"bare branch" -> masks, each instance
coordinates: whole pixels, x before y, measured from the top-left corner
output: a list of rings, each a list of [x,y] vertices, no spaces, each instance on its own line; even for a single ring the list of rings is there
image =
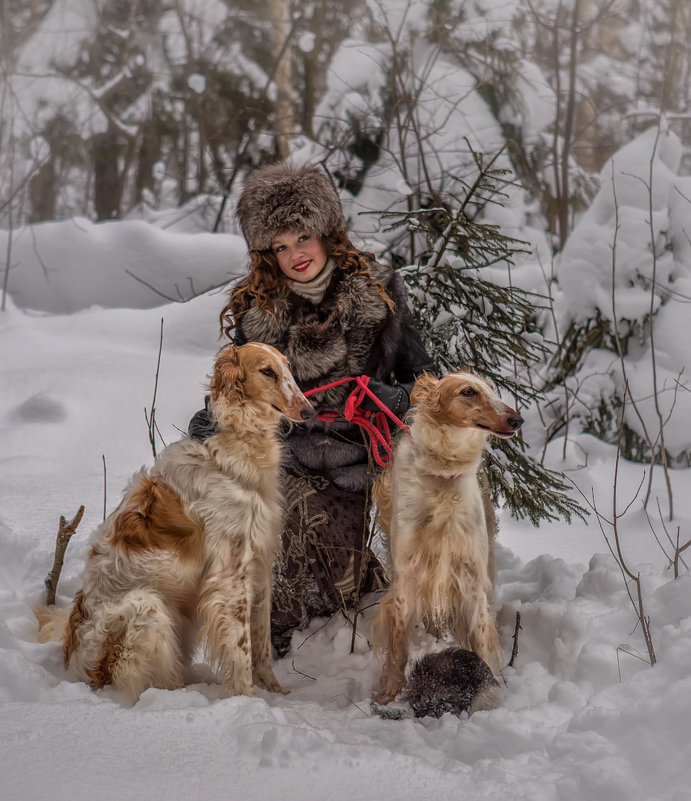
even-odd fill
[[[145,407],[144,412],[148,427],[149,440],[152,448],[154,459],[156,456],[156,433],[162,441],[161,435],[156,423],[156,398],[159,378],[160,364],[163,342],[163,335],[164,319],[161,317],[159,345],[156,370],[153,396],[152,400],[151,413],[149,416]]]
[[[513,638],[513,645],[510,659],[508,663],[508,667],[513,667],[519,651],[519,632],[522,628],[521,623],[521,616],[520,611],[517,611]]]
[[[60,576],[64,561],[64,557],[67,547],[72,536],[75,532],[83,516],[85,509],[84,505],[81,505],[74,518],[68,524],[63,516],[60,517],[53,565],[51,571],[45,579],[46,593],[46,605],[50,606],[54,605]]]
[[[178,297],[168,295],[132,272],[128,269],[125,269],[125,273],[146,287],[165,300],[175,303],[186,303],[193,299],[213,290],[222,288],[228,283],[228,279],[222,281],[197,292],[192,289],[193,293],[188,297],[184,297],[177,285]],[[191,287],[193,287],[192,278],[188,277]]]
[[[107,474],[106,459],[104,454],[102,454],[103,470],[103,520],[105,521],[106,517],[107,501]]]

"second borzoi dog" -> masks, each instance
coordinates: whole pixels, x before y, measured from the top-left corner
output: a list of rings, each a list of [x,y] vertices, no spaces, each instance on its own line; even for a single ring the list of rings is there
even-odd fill
[[[87,560],[82,588],[77,594],[65,629],[64,652],[66,666],[95,690],[110,684],[135,698],[148,687],[173,688],[183,685],[185,668],[196,643],[196,630],[199,623],[207,657],[220,673],[225,695],[255,695],[254,681],[273,691],[283,692],[271,666],[270,625],[272,563],[279,544],[282,510],[279,482],[280,444],[276,428],[283,417],[299,422],[315,414],[289,372],[287,360],[276,349],[256,342],[237,347],[227,346],[218,353],[210,386],[210,409],[220,431],[202,443],[185,438],[166,447],[151,468],[135,475],[119,506],[96,531]],[[40,623],[50,623],[49,610],[36,610]]]
[[[478,469],[489,433],[506,438],[515,435],[524,420],[498,398],[487,381],[468,373],[455,373],[438,380],[426,375],[418,380],[410,397],[414,406],[409,436],[400,437],[392,463],[375,486],[379,520],[390,550],[392,574],[390,588],[381,603],[374,624],[375,642],[387,652],[380,682],[373,698],[384,705],[392,701],[404,686],[409,642],[414,626],[424,626],[439,635],[449,633],[460,647],[472,649],[497,674],[502,666],[502,654],[491,603],[492,583],[489,539]]]

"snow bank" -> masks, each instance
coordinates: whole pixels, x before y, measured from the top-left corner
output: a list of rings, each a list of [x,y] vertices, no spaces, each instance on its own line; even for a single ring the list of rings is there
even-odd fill
[[[71,801],[132,798],[175,799],[236,797],[309,801],[320,799],[514,798],[535,801],[683,801],[691,779],[687,726],[691,714],[689,573],[673,582],[643,514],[631,509],[622,525],[627,555],[644,576],[644,591],[659,663],[653,668],[625,651],[646,655],[621,576],[595,523],[554,524],[537,529],[502,518],[496,604],[505,653],[510,654],[516,610],[523,614],[516,667],[506,670],[505,706],[464,719],[385,721],[369,714],[370,689],[380,668],[366,641],[372,608],[365,610],[351,655],[351,628],[345,619],[314,620],[306,631],[294,634],[292,652],[275,665],[279,680],[292,691],[287,698],[260,691],[259,698],[220,699],[220,687],[207,665],[194,664],[186,688],[174,691],[148,690],[133,707],[108,688],[98,692],[65,680],[58,643],[38,644],[31,605],[43,600],[43,580],[50,566],[59,515],[72,516],[83,502],[85,517],[68,550],[57,604],[67,606],[78,587],[90,534],[104,513],[104,457],[107,510],[113,509],[130,474],[152,459],[143,410],[151,407],[161,317],[164,321],[164,340],[156,408],[164,440],[174,439],[200,405],[217,342],[217,315],[224,297],[211,291],[187,303],[140,310],[140,284],[123,283],[125,308],[101,308],[109,303],[96,292],[92,308],[57,315],[29,313],[11,303],[0,319],[3,391],[0,398],[0,730],[3,797],[33,801],[47,796]],[[605,508],[612,484],[613,448],[581,435],[560,464],[558,442],[548,454],[549,463],[564,469]],[[54,264],[55,293],[69,298],[80,293],[81,238],[74,236]],[[232,238],[198,238],[199,280],[211,282],[216,240],[229,244]],[[150,257],[152,282],[164,281],[170,241],[164,236]],[[681,520],[691,521],[691,498],[683,497],[689,471],[672,474]],[[622,466],[622,495],[636,487],[638,466]],[[125,241],[133,229],[126,222],[112,228],[115,240]],[[94,262],[109,262],[107,247]],[[28,297],[39,291],[27,280]]]
[[[562,338],[569,326],[597,318],[614,323],[624,343],[625,356],[622,366],[612,341],[608,365],[601,356],[587,358],[571,381],[571,389],[580,396],[574,414],[581,415],[583,405],[595,416],[600,399],[623,398],[626,381],[636,408],[629,400],[625,416],[626,425],[644,441],[656,441],[663,420],[665,444],[674,464],[688,466],[691,455],[691,431],[687,423],[691,413],[691,385],[688,348],[684,345],[688,328],[688,302],[691,295],[691,178],[678,175],[681,156],[681,141],[662,124],[660,129],[653,127],[619,150],[601,171],[599,192],[572,232],[557,265],[558,292],[555,297],[555,310]],[[650,322],[652,316],[654,329],[651,337]],[[599,398],[592,390],[599,388]]]
[[[245,272],[247,259],[246,244],[241,237],[225,234],[181,233],[164,230],[142,221],[92,223],[82,217],[60,222],[49,222],[21,228],[11,233],[0,230],[0,252],[7,253],[10,236],[11,254],[8,290],[18,307],[59,314],[68,314],[97,305],[110,308],[152,308],[174,300],[185,300],[225,283]]]

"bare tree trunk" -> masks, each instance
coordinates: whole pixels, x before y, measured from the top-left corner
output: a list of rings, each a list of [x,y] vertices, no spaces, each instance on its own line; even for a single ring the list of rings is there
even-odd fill
[[[181,207],[186,202],[189,196],[187,186],[189,155],[189,136],[188,115],[186,110],[182,117],[181,133],[180,131],[181,141],[177,162],[178,172],[178,202]]]
[[[112,124],[105,133],[95,135],[92,139],[94,175],[94,204],[98,220],[119,219],[121,212],[121,208],[130,168],[135,152],[136,138],[122,133]],[[122,160],[122,168],[118,163]]]
[[[32,176],[29,182],[29,197],[31,208],[29,223],[35,223],[55,219],[55,170],[53,156]]]
[[[94,203],[98,221],[118,218],[120,212],[119,177],[117,160],[118,148],[117,134],[112,128],[103,133],[95,135],[93,139],[94,193]]]
[[[559,214],[559,228],[560,250],[562,250],[568,237],[570,204],[569,200],[570,186],[569,164],[572,144],[574,139],[576,106],[576,74],[578,62],[580,11],[581,0],[574,0],[573,14],[571,23],[569,53],[569,71],[568,92],[566,104],[561,157],[561,192]]]
[[[316,3],[313,15],[310,21],[310,29],[315,38],[315,44],[311,51],[304,53],[303,59],[304,65],[304,82],[302,102],[302,113],[301,118],[303,131],[309,138],[314,138],[313,118],[319,89],[318,80],[319,61],[321,52],[324,20],[324,3]]]
[[[285,159],[289,154],[289,140],[293,134],[294,128],[294,114],[292,92],[291,45],[286,46],[286,40],[290,33],[291,24],[290,15],[290,0],[272,0],[271,6],[272,20],[274,31],[274,51],[278,60],[275,76],[277,91],[275,106],[277,121],[277,148],[280,158]]]
[[[194,101],[198,127],[198,168],[197,191],[202,194],[205,191],[207,182],[208,174],[206,159],[206,153],[208,146],[208,142],[206,120],[206,105],[203,97],[195,97]]]
[[[689,46],[689,37],[691,33],[691,5],[688,0],[672,0],[670,11],[670,39],[665,67],[665,75],[662,93],[661,104],[662,111],[677,110],[684,110],[682,96],[682,89]]]
[[[155,183],[153,175],[153,167],[160,158],[161,144],[161,139],[157,120],[152,117],[144,122],[140,130],[140,143],[139,147],[134,199],[137,203],[141,202],[145,190],[153,192]]]
[[[14,122],[14,102],[11,93],[7,91],[7,84],[11,84],[14,69],[10,20],[10,0],[3,0],[2,7],[2,18],[0,26],[0,43],[2,47],[1,59],[6,85],[2,94],[0,109],[2,125],[0,127],[0,133],[3,126],[7,125],[7,151],[9,179],[9,203],[7,213],[7,243],[4,268],[2,276],[2,289],[0,305],[0,310],[5,311],[7,299],[9,275],[11,267],[13,236],[14,159],[15,155]],[[0,156],[5,142],[0,140]]]

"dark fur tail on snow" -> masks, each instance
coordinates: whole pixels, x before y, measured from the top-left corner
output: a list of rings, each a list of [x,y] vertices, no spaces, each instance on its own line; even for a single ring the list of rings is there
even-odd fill
[[[472,715],[475,711],[497,708],[503,701],[503,691],[487,664],[476,653],[457,647],[451,647],[443,651],[425,655],[415,663],[409,676],[404,697],[412,711],[398,707],[388,708],[372,702],[372,710],[381,717],[389,719],[400,719],[429,716],[438,718],[448,712],[458,715],[465,711]]]
[[[440,652],[427,654],[415,663],[408,680],[406,697],[416,717],[430,716],[440,718],[446,711],[458,715],[465,711],[469,714],[482,709],[493,709],[500,705],[503,699],[503,693],[500,685],[494,677],[488,665],[475,653],[458,647],[452,647]]]

